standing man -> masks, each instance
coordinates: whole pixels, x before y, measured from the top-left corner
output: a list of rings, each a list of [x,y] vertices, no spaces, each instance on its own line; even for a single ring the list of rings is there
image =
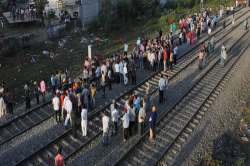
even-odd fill
[[[68,93],[66,97],[65,95],[64,101],[64,105],[63,108],[65,109],[67,114],[66,117],[65,121],[64,126],[67,127],[68,123],[69,120],[72,125],[72,119],[71,115],[73,107],[72,101],[71,103]]]
[[[126,112],[125,113],[122,118],[122,120],[123,124],[122,122],[123,128],[123,138],[125,143],[129,137],[129,121],[130,123],[129,115],[128,111]]]
[[[31,108],[31,104],[30,101],[31,103],[30,98],[30,90],[27,82],[24,87],[25,96],[26,110],[29,110]]]
[[[6,109],[6,105],[3,98],[3,94],[1,92],[0,94],[0,119],[2,117],[6,114],[7,110]]]
[[[120,81],[119,70],[119,64],[116,60],[114,67],[115,71],[115,77],[116,83],[118,83],[119,85]]]
[[[40,91],[42,95],[43,99],[43,102],[45,102],[45,97],[46,89],[46,85],[44,80],[41,80],[40,85]]]
[[[103,132],[103,144],[104,146],[108,145],[108,141],[109,141],[108,139],[109,135],[108,137],[109,127],[109,123],[110,119],[107,115],[106,113],[102,113],[102,118]]]
[[[111,133],[112,135],[116,135],[117,134],[118,126],[119,113],[117,109],[117,107],[115,101],[113,101],[112,105],[111,103],[111,107],[114,107],[112,108],[111,109],[111,116],[112,124],[113,128],[112,126],[112,132]]]
[[[101,86],[103,93],[103,97],[105,97],[105,92],[106,80],[106,76],[104,72],[102,70],[101,79]]]
[[[178,49],[178,47],[176,43],[173,50],[173,62],[175,66],[177,63]]]
[[[166,82],[164,78],[163,79],[163,74],[161,74],[161,78],[160,78],[158,86],[159,86],[159,103],[162,103],[163,101],[164,95],[164,91],[166,86]]]
[[[225,44],[222,44],[221,51],[221,57],[220,64],[224,66],[225,64],[225,62],[227,58],[227,51],[225,46],[223,45]]]
[[[248,18],[246,18],[244,22],[244,26],[245,30],[248,30]]]
[[[82,132],[82,136],[86,136],[87,134],[87,110],[85,105],[84,104],[81,112],[81,124]]]
[[[149,116],[149,120],[150,134],[149,140],[153,142],[154,140],[155,142],[155,136],[156,138],[155,132],[155,128],[157,117],[156,106],[154,105],[153,104],[152,109]]]
[[[58,124],[60,121],[60,100],[58,96],[58,94],[54,94],[54,96],[52,100],[52,105],[55,112],[55,119]]]
[[[64,158],[62,154],[62,148],[60,147],[58,147],[57,154],[55,158],[55,166],[65,166],[64,162]]]
[[[127,65],[125,62],[123,70],[124,83],[125,87],[127,86],[128,82],[128,72]]]
[[[127,40],[124,44],[124,55],[127,56],[128,52],[128,45]]]
[[[34,88],[33,93],[36,99],[37,105],[40,103],[39,98],[39,91],[40,87],[38,85],[36,81],[34,83]]]
[[[146,116],[145,107],[143,106],[143,102],[140,102],[140,108],[138,116],[138,129],[140,136],[142,136],[144,131],[144,125]]]

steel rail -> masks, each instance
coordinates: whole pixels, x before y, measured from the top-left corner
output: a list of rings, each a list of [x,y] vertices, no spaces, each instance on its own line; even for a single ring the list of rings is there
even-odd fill
[[[62,135],[56,138],[51,142],[42,148],[35,152],[29,157],[18,163],[21,164],[28,160],[28,158],[32,158],[32,156],[34,156],[40,152],[44,150],[51,145],[54,144],[62,139],[68,135],[72,130],[68,130]],[[102,132],[100,130],[98,133],[94,135],[91,139],[87,139],[87,142],[85,139],[85,143],[82,144],[78,149],[66,156],[66,160],[70,157],[75,154],[84,147],[88,144],[94,139],[99,136]],[[140,86],[135,86],[137,87],[132,88],[132,90],[122,95],[115,100],[119,100],[121,99],[127,95],[131,93],[131,91],[133,91],[139,87]],[[94,118],[96,115],[100,113],[100,109],[99,111],[97,111],[91,115],[90,114],[90,119]],[[199,48],[197,47],[206,40],[207,40],[211,37],[208,37],[208,38],[204,40],[195,46],[195,48]],[[108,109],[110,103],[101,110],[102,111]],[[144,81],[140,84],[142,85],[148,80],[151,78],[153,77],[151,76],[150,75],[149,79],[146,79],[146,81]],[[190,63],[185,66],[187,66],[197,59],[195,57]],[[195,53],[195,50],[191,50],[186,53],[187,54],[194,51]],[[185,67],[184,67],[177,73],[176,74],[176,75],[181,71],[185,69]],[[215,32],[218,33],[219,33],[219,31]],[[229,23],[227,26],[230,25]],[[231,32],[230,30],[228,33]],[[157,73],[159,73],[158,71]]]
[[[196,86],[197,85],[202,81],[204,77],[206,77],[209,72],[217,65],[218,65],[219,59],[209,68],[209,69],[204,75],[197,80],[195,82],[191,89],[188,90],[174,106],[169,109],[171,110],[162,114],[157,122],[157,125],[159,125],[164,119],[168,117],[168,115],[172,114],[176,107],[182,103],[185,98],[189,95]],[[134,146],[127,151],[125,155],[124,155],[117,161],[115,161],[113,165],[122,165],[122,163],[129,154],[132,154],[133,150],[145,139],[148,134],[148,130],[139,140]],[[167,149],[166,149],[160,153],[157,154],[157,156],[161,156],[158,158],[153,158],[156,160],[156,164],[161,160],[165,153],[174,145],[175,141],[173,141],[171,145],[167,146]],[[194,119],[190,119],[187,124],[175,139],[177,141],[181,133],[183,133],[187,127],[192,121]],[[202,106],[204,105],[207,100],[211,95],[214,90],[217,86],[216,86],[210,94],[209,92],[209,96],[205,98],[205,100],[202,104],[197,110],[199,111]],[[240,40],[245,36],[243,35],[232,45],[234,46],[230,47],[230,50],[237,45]],[[198,114],[196,114],[191,117],[194,117]],[[222,78],[219,83],[217,85],[221,82]],[[243,53],[245,50],[244,48]],[[232,58],[231,56],[229,59]],[[171,121],[167,123],[169,123],[172,121],[170,120]],[[144,162],[142,161],[141,161],[142,163]],[[226,74],[225,72],[225,74],[224,77]],[[152,162],[154,162],[153,160]]]

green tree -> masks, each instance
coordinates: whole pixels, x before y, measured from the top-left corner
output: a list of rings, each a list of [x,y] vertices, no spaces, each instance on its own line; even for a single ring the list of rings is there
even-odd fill
[[[49,2],[46,0],[35,0],[36,11],[37,11],[38,16],[41,20],[42,21],[42,25],[44,25],[44,17],[43,12],[45,8],[45,5]]]

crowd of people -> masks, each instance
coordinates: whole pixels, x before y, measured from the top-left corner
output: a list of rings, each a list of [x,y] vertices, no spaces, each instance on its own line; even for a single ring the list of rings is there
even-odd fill
[[[106,89],[112,91],[112,84],[120,84],[124,86],[133,85],[137,84],[137,70],[149,70],[156,71],[161,70],[165,71],[173,69],[173,66],[177,64],[177,60],[180,54],[180,46],[185,43],[194,44],[204,32],[211,35],[218,22],[219,18],[217,15],[212,15],[206,11],[179,19],[179,31],[172,27],[170,33],[165,34],[160,30],[156,38],[152,39],[145,37],[138,38],[136,42],[136,46],[129,55],[129,44],[125,41],[123,51],[115,53],[112,57],[105,59],[101,59],[96,56],[86,58],[83,63],[83,68],[82,75],[78,78],[74,80],[70,77],[67,71],[63,72],[57,72],[51,75],[49,83],[42,79],[32,84],[26,83],[24,87],[25,101],[27,110],[31,109],[31,100],[35,97],[36,104],[40,104],[40,95],[44,103],[47,99],[45,94],[51,91],[53,95],[51,101],[56,123],[63,123],[67,129],[69,122],[72,128],[74,136],[76,136],[77,122],[80,122],[82,132],[82,136],[87,136],[88,117],[88,113],[96,107],[96,98],[98,93],[102,93],[102,97],[106,97]],[[103,145],[109,144],[109,136],[118,134],[119,127],[119,123],[122,122],[123,132],[123,140],[126,141],[132,136],[137,134],[143,135],[146,127],[149,127],[150,131],[149,137],[150,141],[155,141],[155,127],[157,119],[157,106],[152,100],[150,96],[152,89],[150,83],[147,83],[146,94],[141,94],[133,93],[127,98],[124,105],[120,105],[114,100],[110,106],[110,112],[105,111],[101,113],[102,118],[103,136]],[[13,97],[6,97],[7,91],[4,84],[0,89],[0,117],[5,115],[8,111],[12,114],[14,105]],[[212,37],[208,43],[204,43],[198,57],[199,61],[200,70],[205,62],[205,58],[208,53],[214,50],[214,37]],[[162,74],[158,83],[159,99],[159,104],[166,102],[166,91],[168,87],[168,77]],[[57,157],[61,159],[61,149],[59,149]],[[51,84],[49,89],[47,84]]]
[[[11,16],[13,20],[23,20],[28,19],[33,20],[37,18],[37,13],[35,7],[30,6],[24,7],[18,7],[14,4],[13,6],[12,4],[11,11]]]

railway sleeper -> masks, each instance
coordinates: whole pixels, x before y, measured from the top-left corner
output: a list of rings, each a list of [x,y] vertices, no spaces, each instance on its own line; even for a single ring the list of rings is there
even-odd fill
[[[155,150],[157,149],[153,146],[151,145],[153,144],[150,144],[143,142],[142,145],[143,148],[148,151],[151,152],[158,154],[159,152],[159,150]],[[160,149],[162,148],[160,147],[159,147]]]
[[[145,148],[144,150],[142,146],[141,150],[140,148],[136,148],[136,154],[137,154],[144,157],[146,160],[154,160],[152,155],[153,154],[148,151],[145,151]]]

